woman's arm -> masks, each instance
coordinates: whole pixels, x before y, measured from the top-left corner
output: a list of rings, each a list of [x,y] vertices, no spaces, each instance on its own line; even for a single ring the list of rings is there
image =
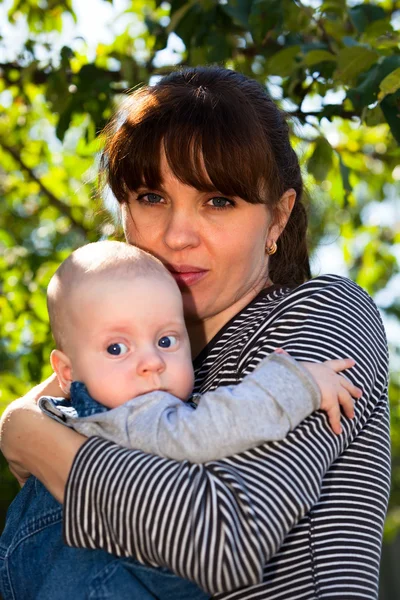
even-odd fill
[[[63,501],[65,484],[75,456],[78,450],[86,440],[85,437],[59,424],[45,416],[36,404],[39,397],[46,393],[56,396],[62,396],[56,377],[53,375],[31,390],[25,397],[15,401],[7,407],[0,421],[0,440],[1,450],[9,463],[10,469],[22,486],[32,473],[39,478],[59,501]]]
[[[40,383],[30,390],[24,397],[25,399],[29,399],[36,402],[40,397],[45,395],[57,397],[65,396],[59,385],[57,377],[55,373],[52,373],[45,381]]]
[[[39,406],[44,413],[61,423],[88,437],[98,436],[123,446],[179,461],[187,460],[194,463],[203,463],[220,459],[239,453],[267,442],[281,440],[312,412],[320,408],[327,412],[330,424],[335,433],[340,434],[341,406],[345,415],[351,418],[354,413],[352,396],[357,398],[361,391],[339,373],[353,366],[351,358],[321,363],[299,363],[281,349],[267,357],[237,385],[224,385],[196,397],[197,408],[164,391],[155,391],[135,398],[111,410],[102,411],[87,417],[72,416],[70,407],[56,398],[45,396],[40,399]]]
[[[196,410],[172,396],[161,392],[150,394],[128,403],[121,411],[120,426],[116,429],[121,438],[115,440],[115,426],[110,431],[111,435],[103,435],[100,429],[92,434],[114,441],[124,446],[176,460],[202,463],[218,460],[258,446],[265,442],[282,440],[309,415],[320,408],[327,412],[331,427],[335,433],[340,433],[340,405],[346,415],[352,417],[354,413],[352,397],[359,397],[361,391],[337,373],[353,366],[351,358],[323,363],[299,363],[288,355],[273,352],[237,385],[221,386],[198,397],[198,405]],[[110,413],[103,413],[97,417],[105,426]],[[77,421],[77,430],[86,435],[83,423]],[[118,421],[115,414],[114,425]]]
[[[66,424],[87,437],[98,436],[126,447],[181,461],[186,460],[196,463],[203,463],[239,453],[268,441],[281,440],[313,411],[320,409],[320,391],[317,383],[308,371],[288,355],[272,353],[238,385],[223,386],[199,396],[197,409],[166,392],[156,391],[136,398],[112,410],[83,418],[73,417],[51,398],[43,397],[38,406],[50,416],[58,417]],[[332,371],[334,378],[330,390],[339,411],[338,393],[339,381],[346,381]],[[324,378],[329,374],[329,368],[325,366]]]
[[[339,285],[315,281],[296,290],[284,305],[278,306],[277,313],[264,332],[267,340],[276,337],[275,347],[284,346],[296,359],[321,361],[351,355],[357,363],[349,375],[353,382],[364,390],[364,396],[356,404],[356,418],[343,423],[344,433],[340,436],[333,435],[322,413],[314,413],[283,441],[268,444],[234,457],[201,465],[180,463],[122,448],[100,438],[92,438],[85,444],[70,441],[67,453],[55,429],[51,445],[43,444],[33,463],[43,459],[52,451],[48,466],[34,471],[60,499],[60,479],[64,481],[74,454],[79,447],[66,488],[64,534],[68,545],[92,548],[102,548],[117,555],[134,556],[145,563],[167,566],[180,575],[194,581],[212,593],[252,585],[262,581],[263,566],[278,550],[287,534],[318,500],[323,477],[331,464],[358,434],[373,413],[384,413],[387,370],[385,337],[377,311],[365,293],[349,282]],[[260,352],[255,349],[251,356],[253,368],[270,349],[264,350],[260,340]],[[385,465],[385,444],[373,454]],[[47,429],[37,422],[38,437],[47,438]],[[378,419],[374,425],[384,438],[387,432]]]
[[[318,386],[311,375],[298,363],[290,357],[272,353],[251,373],[236,386],[221,386],[200,396],[196,411],[183,403],[178,403],[163,410],[158,406],[154,407],[153,415],[145,410],[136,417],[133,410],[128,421],[127,429],[131,438],[131,447],[177,460],[187,460],[194,463],[203,463],[220,459],[244,451],[268,441],[273,441],[282,439],[312,412],[320,407],[320,394]],[[293,402],[293,390],[296,390],[296,402]],[[148,436],[148,431],[154,435]]]

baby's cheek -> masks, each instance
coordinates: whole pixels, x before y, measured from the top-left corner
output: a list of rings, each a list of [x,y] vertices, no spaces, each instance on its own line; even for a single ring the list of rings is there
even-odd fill
[[[117,391],[117,382],[111,375],[103,371],[92,374],[86,386],[91,396],[100,403],[107,407],[112,408],[115,404],[115,395]]]
[[[186,361],[183,365],[182,363],[179,371],[179,375],[181,382],[180,388],[181,392],[178,396],[185,401],[192,393],[194,384],[194,376],[193,367],[191,361]]]

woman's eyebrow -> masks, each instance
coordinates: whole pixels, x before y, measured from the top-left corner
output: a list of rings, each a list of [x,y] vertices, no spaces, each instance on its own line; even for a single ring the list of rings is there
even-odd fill
[[[156,185],[158,186],[153,186],[143,183],[133,190],[136,193],[140,193],[144,191],[155,190],[165,193],[167,191],[166,190],[162,184]]]
[[[163,194],[168,194],[168,191],[161,182],[158,186],[153,186],[142,184],[132,191],[137,194],[150,191],[159,192]],[[237,195],[232,194],[227,194],[222,192],[218,189],[214,187],[207,187],[207,189],[203,189],[195,188],[199,193],[210,194],[215,194],[219,196],[226,196],[233,197]],[[185,184],[189,187],[194,187],[187,184]]]

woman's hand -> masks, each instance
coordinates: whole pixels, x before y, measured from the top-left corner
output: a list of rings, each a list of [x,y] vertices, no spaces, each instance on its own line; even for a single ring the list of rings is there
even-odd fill
[[[28,392],[21,400],[28,398],[37,402],[41,396],[66,397],[60,386],[57,377],[55,373],[52,373],[45,381],[37,385]]]
[[[6,409],[0,421],[0,445],[2,452],[8,462],[11,473],[15,476],[21,487],[29,477],[31,473],[20,463],[20,454],[18,450],[21,445],[23,445],[24,433],[23,429],[18,429],[22,425],[22,421],[18,421],[12,416],[16,410],[34,410],[37,402],[40,397],[44,395],[57,396],[63,396],[56,374],[52,374],[50,377],[30,390],[25,396],[11,403]],[[14,430],[17,424],[17,432]]]
[[[31,397],[26,397],[15,401],[6,408],[0,422],[0,448],[6,459],[11,472],[17,480],[21,488],[31,474],[21,462],[21,458],[17,449],[22,445],[21,436],[23,440],[23,430],[15,431],[16,420],[14,411],[24,411],[32,409],[37,411],[36,401]],[[22,413],[25,418],[26,413]]]
[[[35,475],[47,488],[58,501],[63,502],[65,484],[71,467],[76,454],[87,438],[45,416],[37,405],[37,399],[40,395],[30,393],[23,398],[15,401],[5,410],[0,422],[0,448],[9,464],[11,471],[22,486],[31,473]]]

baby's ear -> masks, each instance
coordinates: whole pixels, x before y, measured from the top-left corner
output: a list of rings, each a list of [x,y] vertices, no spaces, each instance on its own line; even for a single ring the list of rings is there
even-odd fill
[[[71,362],[67,355],[63,352],[57,349],[51,352],[50,359],[51,365],[53,369],[57,376],[60,387],[64,393],[68,396],[70,391],[70,386],[72,382],[72,369]]]

